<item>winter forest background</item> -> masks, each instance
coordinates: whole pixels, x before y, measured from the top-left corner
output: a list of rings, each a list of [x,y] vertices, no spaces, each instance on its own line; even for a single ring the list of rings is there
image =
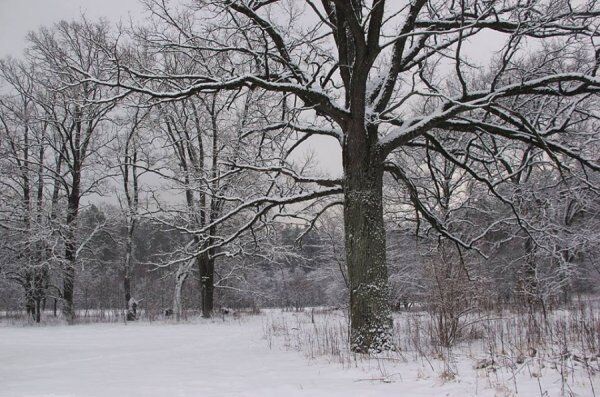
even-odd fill
[[[65,322],[180,321],[274,308],[304,311],[308,307],[338,311],[348,320],[342,344],[352,353],[376,353],[416,347],[398,338],[400,313],[426,315],[427,346],[449,348],[473,339],[490,344],[502,331],[519,329],[520,354],[558,335],[577,344],[592,391],[599,352],[600,213],[599,130],[600,5],[593,1],[342,1],[193,1],[181,4],[146,0],[141,21],[117,24],[84,16],[29,32],[25,52],[0,60],[0,321],[53,324]],[[520,320],[497,328],[480,328],[487,320],[506,317]],[[322,165],[340,156],[339,172]]]

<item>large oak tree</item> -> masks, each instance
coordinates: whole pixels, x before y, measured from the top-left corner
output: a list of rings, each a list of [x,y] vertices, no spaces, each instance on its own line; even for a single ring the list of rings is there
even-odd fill
[[[595,2],[574,3],[556,0],[452,1],[420,0],[394,2],[382,0],[335,0],[307,1],[249,0],[198,1],[189,10],[173,10],[162,0],[147,1],[154,17],[141,44],[154,54],[177,52],[197,63],[194,73],[166,71],[159,55],[151,66],[119,61],[119,51],[113,45],[104,48],[113,55],[119,72],[114,79],[104,79],[80,68],[87,81],[147,94],[158,101],[179,99],[217,90],[239,90],[245,87],[279,93],[289,99],[287,117],[273,122],[272,127],[297,131],[301,142],[316,134],[335,138],[341,147],[343,160],[343,193],[346,257],[350,287],[351,346],[357,352],[389,349],[391,329],[382,189],[386,168],[400,176],[406,173],[387,161],[392,153],[436,131],[495,136],[523,142],[542,149],[555,158],[573,157],[583,166],[598,171],[599,165],[572,142],[558,137],[568,132],[572,120],[584,117],[584,98],[600,90],[600,78],[596,77],[600,53],[595,47],[600,10]],[[539,103],[548,96],[565,98],[556,117],[533,124],[521,108],[511,108],[509,99],[525,97]],[[318,190],[317,197],[340,193],[335,180],[318,182],[329,189]],[[481,51],[473,61],[467,53],[477,42]],[[481,59],[489,59],[490,69],[481,74]],[[548,66],[558,59],[563,66],[560,71]],[[315,195],[306,195],[293,200],[314,199]]]

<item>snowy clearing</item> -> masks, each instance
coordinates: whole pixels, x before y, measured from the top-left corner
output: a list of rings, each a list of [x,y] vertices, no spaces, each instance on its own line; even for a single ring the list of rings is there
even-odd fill
[[[310,359],[289,345],[291,339],[273,334],[274,324],[290,324],[290,332],[300,332],[312,322],[310,313],[283,313],[273,310],[261,315],[210,321],[198,320],[177,324],[160,322],[152,323],[122,323],[35,327],[0,327],[0,396],[280,396],[395,396],[400,395],[423,396],[514,396],[509,377],[505,371],[474,370],[475,357],[463,357],[453,364],[458,374],[452,379],[444,379],[442,360],[408,360],[400,362],[384,358],[355,360],[350,366],[325,357]],[[528,374],[517,374],[520,395],[561,395],[560,375],[548,369],[537,378]],[[570,384],[572,395],[591,396],[589,380],[583,377]],[[323,325],[328,318],[319,314],[316,322]]]
[[[123,323],[28,328],[6,327],[0,329],[0,396],[226,396],[347,396],[350,390],[366,396],[390,395],[405,387],[399,384],[386,384],[357,381],[366,376],[359,371],[349,371],[324,363],[309,362],[301,354],[269,348],[262,336],[262,316],[247,319],[222,321],[199,321],[181,324],[141,323],[124,325]]]

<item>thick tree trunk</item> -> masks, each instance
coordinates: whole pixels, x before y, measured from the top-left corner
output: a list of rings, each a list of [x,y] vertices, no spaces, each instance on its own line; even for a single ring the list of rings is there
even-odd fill
[[[206,318],[210,318],[212,315],[214,303],[214,260],[209,253],[203,253],[198,260],[201,292],[201,299],[202,317]]]
[[[62,309],[63,315],[66,320],[69,324],[73,323],[75,318],[74,303],[74,289],[75,269],[71,262],[68,262],[64,269],[63,280],[62,305]],[[69,261],[68,257],[66,261]]]
[[[176,276],[176,283],[174,292],[173,305],[173,313],[177,321],[180,321],[182,314],[183,310],[182,297],[182,291],[185,281],[186,277],[183,275],[178,273]]]
[[[27,271],[25,275],[25,281],[22,285],[24,289],[25,295],[25,307],[27,316],[35,320],[35,306],[34,291],[34,287],[31,274],[31,271]]]
[[[47,249],[45,242],[38,242],[36,252],[37,250],[38,265],[35,271],[35,289],[36,311],[35,322],[40,323],[41,321],[41,313],[44,309],[47,290],[48,278],[48,271],[47,262],[45,256]],[[40,144],[39,153],[39,161],[37,173],[38,180],[37,189],[37,222],[40,226],[43,222],[44,192],[44,158],[45,146]]]
[[[344,183],[345,194],[344,211],[346,256],[350,289],[350,347],[357,352],[375,352],[393,348],[390,340],[392,325],[389,302],[389,291],[386,258],[386,239],[383,215],[382,190],[383,180],[383,160],[369,140],[365,130],[360,130],[362,126],[355,126],[359,130],[350,132],[343,151],[345,176]]]
[[[45,297],[45,287],[44,282],[46,275],[44,265],[42,265],[34,270],[33,296],[35,303],[35,320],[38,324],[41,320],[42,303]]]
[[[183,288],[189,274],[192,262],[180,264],[175,274],[175,284],[173,300],[173,313],[177,321],[180,321],[183,313]]]
[[[65,241],[65,265],[63,277],[63,290],[62,295],[63,305],[62,309],[64,317],[69,324],[73,323],[75,318],[74,301],[74,293],[75,271],[77,256],[76,228],[79,210],[80,196],[80,176],[79,167],[76,167],[76,171],[73,172],[73,181],[72,190],[69,196],[66,221],[66,225],[67,229]]]
[[[36,323],[40,323],[41,321],[41,308],[42,304],[41,299],[36,299],[35,304],[35,321]]]
[[[42,264],[34,270],[34,295],[33,295],[35,302],[35,321],[39,324],[41,321],[41,313],[44,309],[47,290],[48,280],[48,268],[46,264]],[[39,251],[39,261],[42,262],[43,260],[43,255],[46,249],[42,247]]]
[[[531,309],[538,305],[540,302],[537,298],[538,296],[537,279],[536,275],[537,271],[537,265],[535,255],[535,247],[533,241],[530,237],[526,237],[524,245],[525,259],[518,272],[517,277],[517,292],[521,298],[521,302]]]

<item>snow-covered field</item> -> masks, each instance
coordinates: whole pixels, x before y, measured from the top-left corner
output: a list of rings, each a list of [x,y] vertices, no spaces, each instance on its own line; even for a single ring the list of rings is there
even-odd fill
[[[478,357],[455,356],[453,366],[456,376],[446,377],[441,359],[396,360],[391,358],[359,359],[349,363],[339,363],[333,356],[310,358],[290,344],[289,332],[303,332],[304,327],[314,326],[310,313],[282,313],[278,311],[268,311],[260,315],[204,321],[199,319],[179,324],[164,322],[93,324],[69,326],[0,326],[0,396],[285,396],[506,396],[515,395],[513,385],[518,382],[518,396],[547,396],[562,395],[560,377],[556,371],[540,369],[540,375],[532,375],[536,365],[512,371],[514,380],[509,372],[487,368],[473,369]],[[566,395],[593,396],[589,381],[598,383],[598,376],[591,378],[583,376],[570,382]],[[280,329],[289,336],[285,338],[274,331],[283,324],[290,328]]]

